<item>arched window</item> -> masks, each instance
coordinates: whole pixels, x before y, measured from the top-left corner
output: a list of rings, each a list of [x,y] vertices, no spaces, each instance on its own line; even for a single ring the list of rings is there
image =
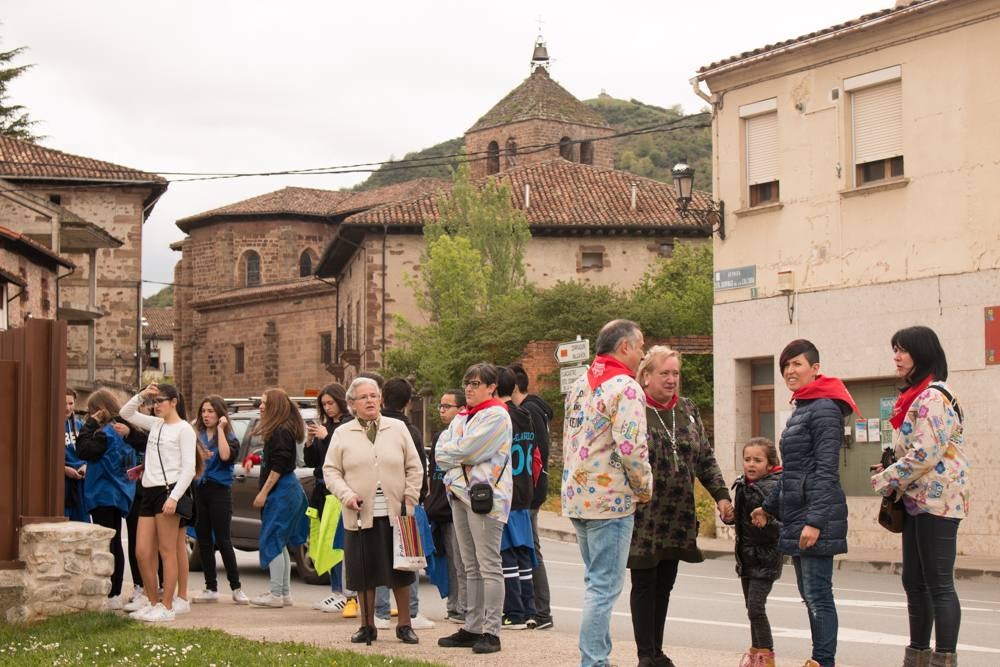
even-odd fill
[[[488,146],[487,151],[486,170],[488,175],[497,174],[499,171],[500,164],[499,155],[499,147],[497,141],[491,141]]]
[[[559,145],[560,157],[570,161],[574,161],[574,146],[570,138],[565,136],[559,140]]]
[[[594,160],[593,149],[593,142],[588,140],[580,143],[580,163],[585,164],[592,165]]]
[[[307,277],[312,275],[313,269],[313,259],[311,250],[307,249],[302,252],[299,261],[299,277]]]
[[[261,283],[261,278],[260,257],[258,253],[252,250],[248,250],[242,257],[242,267],[241,276],[244,286],[249,287],[256,286]]]
[[[514,138],[512,137],[506,141],[505,151],[506,165],[508,168],[516,166],[517,158],[517,144]]]

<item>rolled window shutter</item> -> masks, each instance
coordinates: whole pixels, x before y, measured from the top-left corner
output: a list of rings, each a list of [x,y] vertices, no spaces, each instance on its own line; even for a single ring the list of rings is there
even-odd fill
[[[854,143],[855,150],[855,165],[903,155],[901,81],[897,81],[860,90],[853,93]]]
[[[777,113],[768,113],[746,119],[747,155],[747,184],[752,185],[779,180],[778,173]]]

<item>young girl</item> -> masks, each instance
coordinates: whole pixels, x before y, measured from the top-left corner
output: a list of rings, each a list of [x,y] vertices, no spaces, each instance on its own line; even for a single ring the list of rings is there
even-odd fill
[[[774,444],[766,438],[752,438],[743,448],[743,475],[732,484],[735,491],[736,572],[740,576],[751,630],[752,647],[745,653],[740,663],[740,667],[774,667],[775,661],[771,631],[765,608],[766,602],[774,581],[780,578],[783,558],[778,548],[779,526],[775,519],[771,518],[763,528],[756,527],[751,520],[752,511],[761,506],[764,500],[779,481],[781,474],[777,451]]]

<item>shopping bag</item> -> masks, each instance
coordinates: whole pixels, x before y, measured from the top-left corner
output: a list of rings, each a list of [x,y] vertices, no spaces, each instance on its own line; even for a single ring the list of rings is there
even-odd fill
[[[392,518],[393,540],[393,569],[403,571],[419,571],[427,566],[427,561],[425,556],[418,526],[414,516],[405,514]]]

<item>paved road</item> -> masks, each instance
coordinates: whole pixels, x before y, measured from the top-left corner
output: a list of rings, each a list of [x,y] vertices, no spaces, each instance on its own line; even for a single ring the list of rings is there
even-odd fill
[[[734,573],[731,557],[697,564],[683,564],[672,597],[666,633],[667,647],[678,646],[740,652],[748,645],[749,633],[739,585]],[[889,665],[898,663],[907,639],[905,601],[897,577],[891,575],[837,572],[834,581],[840,620],[838,663],[853,665]],[[964,667],[992,667],[1000,663],[1000,585],[992,582],[960,581],[958,585],[963,607],[961,658]],[[578,631],[582,598],[582,566],[576,545],[544,539],[544,547],[554,602],[555,632],[575,635]],[[798,597],[791,568],[787,568],[782,579],[775,585],[768,607],[780,660],[798,664],[809,655],[809,633],[805,609]],[[625,589],[616,606],[611,629],[616,646],[632,641],[628,579]],[[266,577],[257,564],[257,553],[237,553],[246,592],[256,593],[266,589]],[[444,616],[444,603],[425,580],[421,592],[422,613],[436,621]],[[326,595],[326,587],[304,585],[293,575],[293,593],[298,607],[308,605]],[[202,573],[192,573],[191,591],[201,590]],[[220,588],[226,589],[225,578],[220,566]]]

